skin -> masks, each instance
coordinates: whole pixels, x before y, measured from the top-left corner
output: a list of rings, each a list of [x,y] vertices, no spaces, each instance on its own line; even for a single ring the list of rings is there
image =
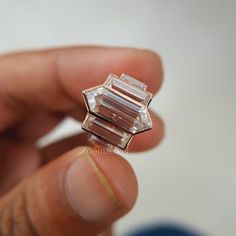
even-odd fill
[[[110,227],[115,221],[127,213],[134,206],[138,192],[137,181],[133,170],[126,160],[115,154],[100,152],[90,147],[86,140],[86,134],[82,133],[59,141],[41,149],[36,145],[36,141],[55,127],[67,116],[71,116],[79,121],[83,120],[86,112],[81,93],[83,89],[102,84],[109,73],[120,75],[125,73],[143,80],[148,86],[148,90],[155,94],[162,84],[163,76],[161,61],[158,55],[150,51],[128,48],[88,47],[71,47],[38,51],[17,53],[0,56],[0,213],[0,235],[6,236],[21,235],[47,235],[96,235],[102,232],[111,234]],[[159,144],[164,134],[164,126],[162,121],[155,113],[151,112],[154,127],[151,131],[145,132],[135,137],[129,147],[129,152],[138,152],[147,150]],[[87,198],[83,199],[84,195],[89,193],[90,186],[93,192],[96,186],[101,202],[98,206],[84,212],[80,211],[86,204]],[[77,181],[85,176],[90,177],[90,185],[86,188],[83,182]],[[114,209],[104,216],[96,210],[109,208]],[[89,196],[91,204],[96,200],[96,196]],[[80,169],[83,163],[83,167],[76,178],[77,172],[75,168]],[[67,195],[72,190],[73,198]]]

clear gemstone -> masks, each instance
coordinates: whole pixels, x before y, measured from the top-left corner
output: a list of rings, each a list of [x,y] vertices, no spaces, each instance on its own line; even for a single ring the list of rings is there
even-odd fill
[[[82,125],[82,128],[105,141],[110,143],[123,149],[125,149],[132,136],[131,134],[126,132],[122,129],[114,124],[91,114],[87,114],[85,120]],[[97,141],[94,137],[93,138],[94,141]]]
[[[138,133],[151,128],[152,126],[151,120],[146,106],[134,100],[127,97],[122,96],[122,94],[111,88],[103,87],[99,86],[92,89],[85,91],[84,94],[87,101],[88,108],[90,112],[96,115],[104,118],[122,127],[126,130],[134,134]]]
[[[145,105],[149,105],[148,104],[152,98],[152,94],[139,88],[139,87],[132,85],[134,84],[128,83],[123,79],[123,80],[119,78],[114,75],[110,74],[107,80],[104,85],[114,89],[120,92],[125,95],[130,97],[139,102],[140,102]],[[125,79],[128,76],[124,76]],[[140,86],[143,87],[143,86],[144,85]]]
[[[87,99],[86,105],[90,106],[88,107],[90,111],[91,110],[94,109],[95,105],[96,107],[96,102],[95,97],[98,95],[102,94],[103,90],[103,86],[96,86],[98,87],[94,87],[90,89],[84,91],[83,93],[86,94],[86,101]]]
[[[91,134],[89,134],[89,142],[96,146],[100,146],[99,147],[101,146],[106,149],[106,150],[111,152],[114,151],[115,147],[115,146],[102,139],[95,135]]]
[[[124,74],[122,74],[120,78],[122,80],[123,80],[127,83],[142,90],[146,90],[147,89],[147,85],[136,79],[128,75]]]

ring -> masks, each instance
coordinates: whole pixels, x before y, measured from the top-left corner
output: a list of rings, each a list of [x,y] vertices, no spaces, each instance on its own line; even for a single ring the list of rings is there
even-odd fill
[[[84,121],[82,124],[82,129],[89,132],[89,140],[93,145],[97,145],[102,147],[109,151],[114,151],[115,147],[126,150],[133,136],[140,133],[152,129],[152,123],[148,108],[153,96],[151,93],[146,91],[147,85],[129,75],[123,74],[120,77],[110,74],[104,84],[84,90],[83,95],[86,106],[88,112]]]

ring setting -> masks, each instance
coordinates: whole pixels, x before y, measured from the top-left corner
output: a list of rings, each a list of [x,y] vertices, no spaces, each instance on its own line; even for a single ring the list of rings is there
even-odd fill
[[[126,150],[133,136],[140,133],[152,129],[152,123],[148,108],[153,96],[150,92],[147,91],[147,85],[140,81],[128,75],[122,74],[119,78],[116,75],[110,74],[104,84],[87,89],[83,91],[83,95],[86,106],[88,112],[84,121],[82,124],[82,129],[89,132],[89,140],[92,144],[101,146],[102,147],[109,151],[113,151],[117,147],[123,150]]]

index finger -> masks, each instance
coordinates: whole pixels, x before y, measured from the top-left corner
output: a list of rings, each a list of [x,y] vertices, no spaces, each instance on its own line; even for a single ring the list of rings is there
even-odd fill
[[[154,93],[160,88],[162,80],[162,70],[160,58],[154,53],[150,51],[127,48],[86,47],[67,48],[39,51],[12,54],[0,57],[0,131],[4,130],[18,120],[22,118],[23,115],[33,111],[42,111],[63,112],[79,106],[84,107],[81,91],[85,89],[103,83],[110,72],[118,75],[125,73],[137,78],[147,84],[150,91]]]

